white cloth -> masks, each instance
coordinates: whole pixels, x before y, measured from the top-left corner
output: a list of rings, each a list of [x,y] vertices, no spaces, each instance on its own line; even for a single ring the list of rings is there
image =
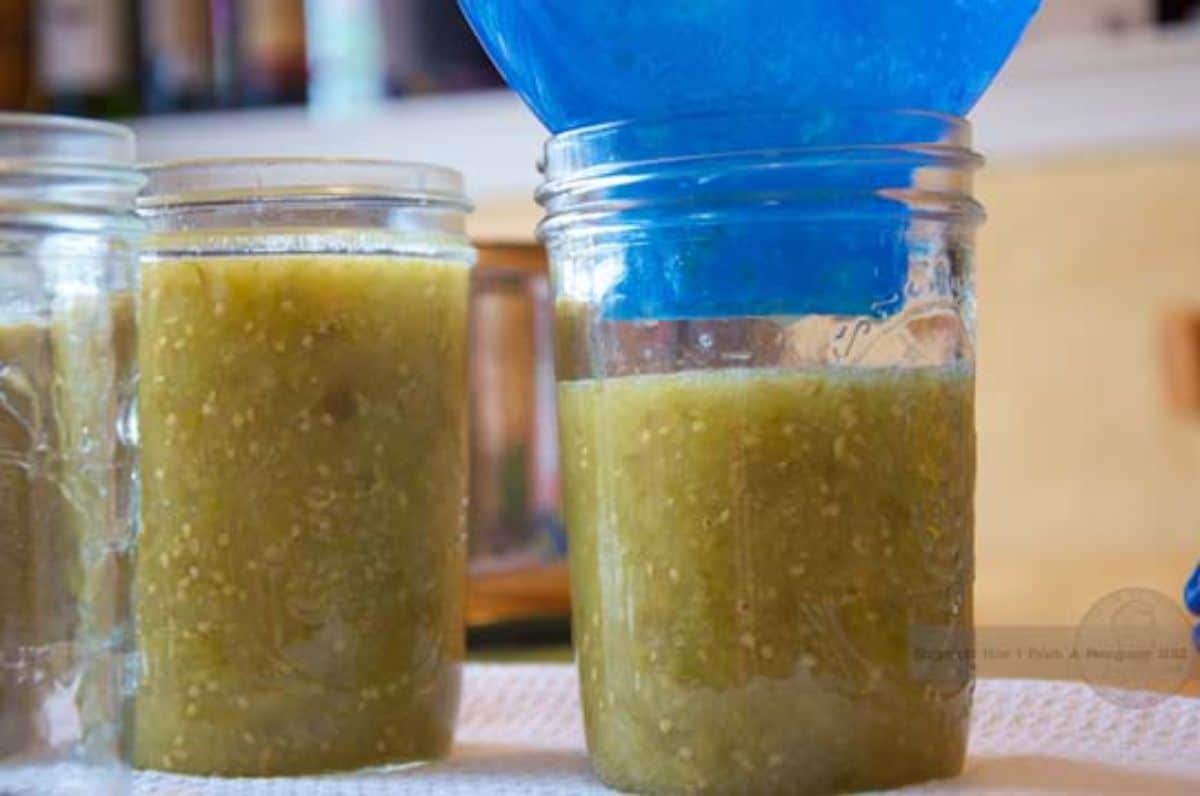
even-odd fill
[[[1174,696],[1143,710],[1131,710],[1102,699],[1084,684],[1013,680],[988,680],[979,682],[966,772],[958,779],[904,789],[904,793],[953,793],[1200,794],[1200,700]],[[567,665],[469,665],[455,754],[447,761],[405,771],[298,779],[218,780],[139,772],[135,785],[136,796],[370,796],[413,794],[456,796],[549,796],[610,793],[590,773],[585,749],[574,668]]]

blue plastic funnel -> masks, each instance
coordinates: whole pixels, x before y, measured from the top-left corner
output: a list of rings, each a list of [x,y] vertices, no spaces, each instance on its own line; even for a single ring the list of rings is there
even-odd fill
[[[902,309],[913,256],[933,256],[913,241],[914,208],[896,196],[932,164],[918,150],[896,149],[874,161],[858,157],[806,167],[820,159],[805,148],[942,142],[921,127],[953,126],[974,106],[1004,64],[1039,5],[1039,0],[459,0],[473,28],[511,86],[552,132],[559,134],[551,148],[569,155],[549,163],[547,195],[571,193],[562,183],[620,163],[640,171],[603,187],[619,206],[652,208],[620,217],[623,224],[642,224],[642,235],[618,236],[602,313],[614,319],[816,314],[887,317]],[[716,153],[744,158],[758,150],[757,161],[673,181],[647,171],[649,163]],[[839,220],[814,221],[787,204],[799,196],[821,197],[822,212]],[[709,219],[678,235],[680,213]],[[749,211],[739,216],[728,210],[730,202]]]
[[[909,108],[965,115],[984,93],[1016,45],[1040,0],[459,0],[472,27],[510,85],[553,133],[604,122],[703,112],[772,110],[783,107]]]

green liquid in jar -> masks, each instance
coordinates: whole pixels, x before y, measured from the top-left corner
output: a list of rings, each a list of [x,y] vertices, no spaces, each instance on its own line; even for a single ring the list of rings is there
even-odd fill
[[[468,269],[465,265],[376,256],[266,255],[152,260],[143,269],[140,403],[142,436],[143,523],[136,577],[138,634],[145,664],[136,702],[135,763],[141,767],[217,775],[287,775],[434,759],[448,752],[458,704],[463,643],[464,511],[466,480],[466,356]]]
[[[931,672],[912,667],[915,651],[961,653],[970,641],[974,470],[973,381],[960,369],[826,369],[802,371],[736,369],[563,382],[559,391],[566,516],[569,529],[575,632],[590,754],[601,779],[618,788],[654,793],[816,793],[881,788],[957,774],[963,762],[972,679],[968,662]]]

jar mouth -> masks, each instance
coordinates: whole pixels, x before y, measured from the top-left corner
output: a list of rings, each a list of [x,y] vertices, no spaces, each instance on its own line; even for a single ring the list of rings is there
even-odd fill
[[[550,186],[557,181],[628,169],[634,165],[677,162],[682,159],[707,159],[738,153],[768,152],[791,153],[824,153],[869,148],[906,150],[927,148],[975,168],[982,164],[982,157],[971,149],[972,127],[967,119],[934,111],[910,110],[819,109],[795,110],[784,109],[770,112],[702,113],[652,119],[612,122],[575,129],[552,137],[546,144],[540,168]]]
[[[311,157],[288,157],[284,158],[213,158],[178,160],[144,165],[141,170],[148,182],[137,203],[140,212],[147,214],[178,208],[211,205],[284,202],[374,201],[441,208],[469,213],[473,205],[467,200],[462,175],[453,169],[435,165],[382,159]]]
[[[549,213],[540,230],[544,239],[585,222],[590,225],[638,223],[638,213],[655,208],[654,224],[668,223],[687,214],[709,218],[760,206],[812,214],[824,212],[867,215],[908,210],[923,216],[983,216],[970,194],[970,177],[984,161],[971,147],[971,126],[965,119],[936,112],[913,110],[782,110],[768,112],[699,114],[649,120],[618,122],[577,129],[554,137],[546,144],[541,169],[546,179],[536,196]]]
[[[123,170],[133,166],[135,157],[135,139],[131,130],[116,124],[68,117],[20,113],[0,113],[0,171],[14,172],[45,168],[105,170]]]
[[[110,222],[103,219],[131,213],[134,197],[145,181],[135,168],[135,140],[132,131],[117,124],[66,117],[19,113],[0,113],[0,226],[98,228]]]

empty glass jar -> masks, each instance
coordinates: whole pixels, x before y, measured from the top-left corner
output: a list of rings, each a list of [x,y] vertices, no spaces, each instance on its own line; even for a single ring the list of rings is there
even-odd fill
[[[136,249],[139,228],[132,205],[142,180],[133,166],[134,145],[132,133],[115,125],[51,117],[0,113],[0,794],[103,794],[123,792],[127,785],[127,739],[123,717],[131,665],[128,587],[132,541],[131,505],[135,440],[131,413],[134,388]]]
[[[447,169],[391,162],[298,159],[181,162],[148,168],[149,186],[138,207],[149,225],[142,270],[141,413],[143,500],[136,587],[138,635],[145,663],[136,701],[135,763],[151,769],[213,775],[288,775],[410,763],[441,757],[450,746],[458,705],[462,656],[467,462],[467,312],[472,251],[463,232],[466,204],[459,175]]]
[[[974,310],[972,238],[983,212],[971,196],[971,174],[978,164],[965,121],[933,114],[812,112],[698,117],[602,126],[559,135],[547,145],[544,231],[556,286],[560,434],[577,650],[589,749],[599,776],[619,789],[651,793],[821,793],[883,788],[955,774],[962,766],[972,685],[970,660],[974,462]]]

